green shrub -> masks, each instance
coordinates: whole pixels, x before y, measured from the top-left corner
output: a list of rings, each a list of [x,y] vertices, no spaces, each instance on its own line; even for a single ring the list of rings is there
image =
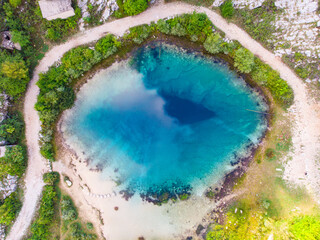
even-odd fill
[[[0,90],[6,92],[10,96],[14,98],[20,97],[22,93],[26,90],[26,86],[29,80],[28,69],[26,63],[19,54],[12,56],[0,51]]]
[[[87,47],[78,47],[69,51],[65,54],[64,55],[61,60],[62,64],[62,67],[65,71],[66,76],[73,78],[77,78],[78,77],[83,73],[87,71],[95,64],[101,60],[102,58],[101,54]]]
[[[93,228],[93,224],[89,222],[86,224],[86,226],[88,230],[92,230]]]
[[[50,226],[53,220],[55,210],[54,207],[55,203],[57,200],[57,194],[54,186],[52,186],[46,185],[42,193],[42,198],[40,203],[40,207],[37,219],[35,221],[32,225],[31,228],[31,236],[27,239],[32,240],[47,240],[51,239]]]
[[[319,240],[320,238],[320,217],[318,216],[300,216],[294,218],[289,226],[289,230],[294,236],[293,240],[294,239],[301,240]]]
[[[148,4],[146,0],[125,0],[123,4],[124,11],[129,15],[132,16],[132,15],[136,15],[144,11],[148,6]]]
[[[269,149],[266,149],[265,156],[268,158],[266,159],[272,160],[273,160],[273,159],[275,155],[275,150],[271,148],[267,148]]]
[[[223,40],[219,34],[217,33],[213,33],[208,36],[203,45],[205,49],[209,52],[213,54],[216,54],[222,52],[222,50],[223,50],[221,46],[223,42]]]
[[[304,67],[300,66],[302,67],[299,67],[295,68],[295,71],[299,76],[300,77],[303,79],[306,79],[309,75],[310,74],[308,69]]]
[[[17,143],[23,134],[24,130],[24,123],[22,117],[18,115],[14,115],[10,117],[9,117],[3,121],[1,125],[0,126],[0,137],[1,141],[4,140],[8,143],[10,144],[14,144]]]
[[[54,28],[48,28],[45,36],[46,38],[52,41],[56,41],[60,39],[61,38],[61,34],[60,32],[55,30]]]
[[[59,180],[60,180],[60,176],[58,172],[47,172],[49,173],[45,173],[43,176],[43,180],[46,184],[50,185],[54,185],[58,184]]]
[[[1,167],[0,165],[1,172],[0,175],[6,174],[10,174],[12,176],[17,175],[15,176],[21,177],[25,171],[27,163],[27,153],[25,147],[18,145],[17,145],[10,147],[6,147],[5,156],[2,158],[0,158]]]
[[[10,196],[5,199],[3,204],[0,207],[0,223],[6,225],[6,226],[11,225],[17,216],[20,209],[22,205],[16,194],[17,193],[12,193]]]
[[[169,34],[177,36],[188,36],[190,40],[203,42],[210,33],[212,33],[212,24],[206,15],[207,14],[193,12],[193,14],[184,14],[180,16],[167,20],[166,23],[160,21],[160,26],[158,26],[159,31],[164,32],[164,33],[168,32],[168,27],[170,30]]]
[[[85,233],[82,228],[80,223],[76,222],[70,225],[70,231],[68,237],[69,240],[93,240],[97,239],[96,235],[92,234]]]
[[[49,160],[53,161],[54,159],[54,155],[55,155],[54,151],[54,147],[53,147],[52,143],[44,143],[40,148],[40,152],[42,156]]]
[[[157,29],[161,32],[165,34],[169,34],[170,32],[170,26],[168,22],[162,19],[160,19],[159,21],[158,19],[157,25]]]
[[[234,9],[232,0],[227,0],[221,5],[220,6],[221,15],[225,18],[232,18],[234,14]]]
[[[29,35],[28,37],[24,32],[15,30],[13,30],[12,32],[11,30],[12,40],[15,43],[19,43],[22,48],[23,48],[29,45],[30,43]]]
[[[138,44],[140,44],[147,38],[148,38],[152,31],[151,27],[148,25],[139,25],[141,26],[134,27],[129,29],[129,33],[124,36],[125,39],[132,39],[132,41]]]
[[[293,92],[290,86],[280,77],[279,73],[272,69],[269,65],[265,64],[260,60],[257,58],[255,58],[255,67],[252,72],[251,74],[253,79],[257,82],[267,87],[270,91],[274,99],[284,107],[287,107],[291,105],[293,101]]]
[[[78,22],[81,17],[81,10],[78,6],[75,9],[75,15],[66,19],[57,19],[49,21],[45,20],[43,20],[45,23],[45,27],[47,30],[45,36],[48,39],[54,41],[59,41],[67,36],[71,35],[73,33],[77,30],[78,26]]]
[[[15,8],[16,8],[21,4],[21,0],[9,0],[10,5]]]
[[[237,67],[238,70],[243,73],[250,73],[252,70],[255,64],[254,60],[254,56],[250,51],[242,47],[237,50],[236,49],[234,60],[234,66]]]
[[[121,44],[113,35],[109,34],[108,35],[98,41],[95,46],[95,49],[102,54],[103,57],[106,58],[115,53],[121,45]]]
[[[69,196],[64,195],[62,198],[61,205],[61,216],[64,221],[72,221],[76,220],[78,216],[77,217],[77,212],[71,199]]]

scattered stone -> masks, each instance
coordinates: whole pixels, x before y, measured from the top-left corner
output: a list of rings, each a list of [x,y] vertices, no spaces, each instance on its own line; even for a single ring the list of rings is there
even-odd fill
[[[1,32],[0,37],[0,47],[1,47],[11,50],[18,49],[16,50],[21,50],[21,47],[19,43],[16,43],[12,42],[12,36],[10,32],[8,31],[3,31],[5,32]]]
[[[203,232],[201,231],[205,229],[204,226],[203,226],[200,224],[199,224],[196,230],[196,234],[199,235],[201,234],[199,233]]]

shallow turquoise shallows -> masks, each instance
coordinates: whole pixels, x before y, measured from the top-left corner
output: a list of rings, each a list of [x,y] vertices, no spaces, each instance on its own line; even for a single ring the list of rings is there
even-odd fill
[[[218,180],[231,168],[231,162],[251,144],[257,144],[265,129],[265,120],[261,114],[248,110],[265,111],[266,107],[259,96],[247,87],[244,82],[221,61],[207,58],[169,45],[159,44],[140,48],[129,61],[116,64],[96,76],[80,90],[75,106],[65,119],[67,141],[77,145],[96,164],[103,165],[103,176],[122,183],[119,188],[129,188],[142,192],[159,190],[172,187],[190,186],[194,189],[198,186],[205,186],[212,183],[213,179]]]

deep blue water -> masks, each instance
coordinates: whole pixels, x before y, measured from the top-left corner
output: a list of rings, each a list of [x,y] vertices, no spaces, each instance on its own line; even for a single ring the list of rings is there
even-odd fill
[[[260,114],[248,110],[263,111],[264,106],[259,99],[226,65],[218,61],[186,52],[172,46],[162,45],[155,48],[145,47],[139,50],[130,62],[119,64],[102,73],[89,82],[80,92],[75,106],[66,120],[66,129],[67,141],[81,147],[88,157],[92,159],[94,164],[102,164],[104,168],[104,177],[120,181],[123,188],[128,186],[136,190],[145,191],[152,187],[156,189],[174,184],[195,186],[199,184],[206,185],[210,179],[218,180],[225,172],[231,168],[230,163],[234,154],[240,152],[250,143],[256,143],[264,130],[265,121]]]

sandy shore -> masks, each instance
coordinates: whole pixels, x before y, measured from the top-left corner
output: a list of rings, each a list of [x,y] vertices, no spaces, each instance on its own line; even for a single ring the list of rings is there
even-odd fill
[[[48,170],[46,163],[39,153],[38,135],[40,128],[39,116],[34,107],[39,90],[36,84],[39,72],[45,72],[52,65],[61,58],[64,53],[75,47],[98,39],[109,32],[121,36],[128,28],[178,14],[189,13],[195,11],[205,12],[216,27],[225,32],[228,38],[237,40],[262,60],[278,71],[283,79],[287,81],[294,91],[295,100],[289,114],[294,125],[293,138],[293,153],[284,161],[285,167],[284,178],[292,183],[307,186],[308,190],[318,199],[320,199],[320,179],[318,158],[320,129],[320,108],[319,103],[310,98],[306,86],[301,79],[277,57],[254,40],[244,31],[235,25],[229,23],[219,15],[205,7],[197,7],[182,3],[176,3],[154,6],[137,16],[117,20],[82,32],[66,42],[51,49],[41,61],[35,71],[25,96],[24,111],[26,126],[26,136],[29,156],[28,167],[25,178],[26,187],[23,206],[17,219],[7,239],[14,240],[21,239],[26,232],[32,221],[43,186],[42,173]],[[131,207],[119,199],[110,205],[118,205],[120,210],[116,211],[111,209],[100,214],[106,216],[104,233],[108,236],[109,230],[113,225],[107,220],[112,218],[116,222],[120,214],[126,215],[126,207]],[[103,205],[103,199],[88,196],[76,200],[80,209],[85,208],[90,198],[99,204]],[[168,221],[170,224],[159,226],[159,230],[171,232],[170,222],[178,220],[179,212],[176,219],[165,219],[165,213],[162,213],[164,217],[163,222]],[[181,220],[181,228],[193,229],[192,223]],[[139,215],[142,210],[137,208],[136,224],[133,228],[137,227],[144,228],[139,221]],[[55,170],[67,169],[68,174],[72,170],[62,164],[56,163]],[[93,184],[92,193],[99,194],[104,186],[97,186]],[[197,215],[197,210],[190,200],[190,215]],[[127,229],[118,229],[122,234],[126,234]],[[77,173],[81,175],[81,168],[77,165]],[[150,207],[150,211],[158,211],[154,207]],[[155,224],[151,218],[147,224]],[[175,211],[168,206],[168,211]],[[74,193],[80,189],[74,188]],[[94,175],[88,178],[94,179]],[[149,207],[144,208],[149,211]],[[85,214],[90,214],[89,210]]]
[[[107,239],[125,240],[126,239],[137,239],[140,237],[147,239],[178,239],[189,236],[196,237],[195,232],[199,224],[208,225],[211,219],[211,212],[217,205],[217,203],[201,195],[194,195],[186,201],[180,201],[174,204],[170,202],[160,207],[142,200],[140,196],[136,194],[128,201],[123,198],[119,193],[114,182],[105,180],[101,178],[101,174],[83,160],[83,156],[77,156],[74,151],[67,146],[62,139],[62,135],[60,132],[59,153],[59,161],[52,164],[54,170],[68,176],[74,184],[69,189],[64,182],[61,187],[70,194],[75,201],[80,210],[81,217],[93,222],[96,228]]]

